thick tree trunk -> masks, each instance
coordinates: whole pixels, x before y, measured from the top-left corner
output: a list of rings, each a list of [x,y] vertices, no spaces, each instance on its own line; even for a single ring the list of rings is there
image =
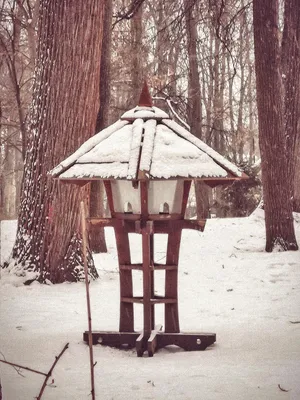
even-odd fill
[[[48,280],[52,282],[75,281],[83,278],[81,243],[79,231],[79,196],[87,197],[87,193],[72,185],[61,185],[48,178],[47,173],[68,155],[73,152],[94,132],[96,115],[99,107],[99,75],[101,55],[103,14],[103,2],[91,0],[79,1],[41,0],[40,7],[38,45],[34,90],[29,133],[29,146],[26,156],[20,211],[19,215],[17,237],[10,262],[6,265],[10,271],[22,276],[24,281],[38,280],[42,282]],[[90,275],[97,278],[96,270],[90,258]]]
[[[103,30],[103,40],[100,71],[100,85],[99,90],[100,102],[100,106],[97,117],[96,126],[96,133],[108,126],[109,122],[110,90],[111,81],[110,74],[111,52],[112,24],[112,0],[107,0],[105,3],[105,7],[104,12],[105,14]],[[104,192],[103,183],[100,181],[94,181],[91,183],[90,202],[90,217],[104,217]],[[90,248],[92,252],[99,253],[107,252],[107,245],[106,245],[104,228],[92,225],[89,232],[90,240]]]
[[[284,115],[283,89],[279,42],[278,13],[278,0],[271,0],[267,3],[259,0],[253,0],[253,7],[254,38],[255,46],[255,60],[257,99],[259,122],[259,135],[262,165],[262,181],[263,185],[266,233],[266,251],[272,251],[275,247],[284,250],[294,250],[298,248],[296,241],[293,222],[291,194],[291,178],[289,174],[289,159],[293,159],[293,150],[289,147],[285,130]]]
[[[300,3],[296,0],[285,0],[284,19],[284,27],[282,41],[282,50],[281,57],[284,87],[285,91],[285,125],[287,141],[287,145],[294,153],[296,159],[291,159],[289,165],[289,174],[292,180],[294,176],[293,186],[291,188],[291,197],[294,197],[294,211],[300,211],[300,163],[299,159],[300,155],[300,82]]]
[[[295,171],[294,188],[293,209],[296,212],[300,213],[300,138],[298,138],[295,149],[296,158],[295,161]],[[298,134],[299,134],[300,128],[299,126],[298,130]]]

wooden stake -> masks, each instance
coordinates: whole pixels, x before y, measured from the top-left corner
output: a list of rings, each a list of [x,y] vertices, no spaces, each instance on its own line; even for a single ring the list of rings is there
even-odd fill
[[[90,359],[91,384],[92,400],[95,400],[95,395],[94,372],[93,349],[92,329],[92,325],[91,310],[90,303],[89,284],[88,277],[87,254],[87,247],[86,224],[86,220],[84,203],[82,200],[80,204],[81,212],[81,216],[82,238],[82,250],[83,254],[84,270],[86,290],[87,309],[88,317],[88,339]]]

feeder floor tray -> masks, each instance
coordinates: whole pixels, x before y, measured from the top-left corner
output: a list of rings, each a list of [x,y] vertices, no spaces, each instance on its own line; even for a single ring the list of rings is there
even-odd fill
[[[149,358],[153,356],[156,350],[169,345],[175,345],[187,351],[205,350],[209,346],[213,344],[216,340],[216,333],[167,333],[161,331],[161,326],[158,326],[149,334],[134,332],[120,332],[98,331],[92,331],[92,341],[93,345],[98,344],[119,348],[131,348],[136,347],[137,355],[139,357],[143,356],[144,352],[147,351]],[[88,343],[88,338],[89,334],[86,330],[83,335],[84,341]]]

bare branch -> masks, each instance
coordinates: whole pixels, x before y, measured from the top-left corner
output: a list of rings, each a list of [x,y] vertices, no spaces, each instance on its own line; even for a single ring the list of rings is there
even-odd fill
[[[49,379],[52,374],[53,370],[55,367],[58,361],[69,346],[69,343],[67,343],[62,350],[59,355],[55,357],[55,360],[52,365],[49,371],[46,375],[46,377],[43,384],[39,394],[37,398],[37,400],[40,400],[42,397],[44,391],[47,384],[48,379]]]
[[[133,18],[139,10],[142,5],[144,2],[144,0],[133,0],[127,10],[124,10],[120,11],[113,16],[116,20],[113,25],[113,29],[115,26],[115,25],[123,20],[128,20]]]
[[[11,365],[11,366],[19,368],[30,371],[31,372],[32,372],[46,376],[47,376],[47,374],[37,370],[35,370],[31,368],[19,365],[19,364],[9,362],[4,360],[0,360],[0,362],[1,362],[5,364]]]

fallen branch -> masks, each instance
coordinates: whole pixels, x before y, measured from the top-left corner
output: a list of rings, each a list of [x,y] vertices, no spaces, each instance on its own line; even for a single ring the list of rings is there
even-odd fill
[[[55,357],[55,360],[52,365],[49,371],[46,375],[46,377],[43,384],[39,394],[37,398],[35,399],[40,400],[47,384],[48,379],[49,379],[52,374],[53,370],[55,367],[58,361],[66,350],[68,348],[69,344],[68,342],[64,347],[63,349],[58,356]]]
[[[91,385],[91,390],[92,400],[95,400],[95,394],[94,373],[94,367],[95,365],[93,359],[93,350],[92,331],[92,327],[91,308],[90,304],[89,283],[88,278],[87,255],[87,244],[86,223],[86,219],[85,212],[84,203],[82,200],[80,205],[81,211],[81,217],[82,239],[82,246],[84,266],[85,281],[86,289],[87,312],[88,314],[88,339],[90,358]]]
[[[11,366],[16,369],[17,368],[23,369],[31,372],[45,376],[45,379],[41,389],[37,398],[35,399],[40,400],[47,384],[48,379],[49,379],[52,374],[54,368],[58,361],[61,357],[70,344],[68,343],[67,343],[62,350],[59,355],[55,357],[55,361],[53,363],[48,373],[46,373],[24,366],[14,363],[4,360],[0,360],[3,363]],[[16,370],[16,372],[20,374],[20,372]],[[1,400],[1,396],[0,399]]]
[[[35,370],[31,368],[19,365],[15,363],[10,362],[3,360],[0,359],[0,362],[22,369],[35,373],[40,374],[46,376],[47,376],[47,374],[43,372],[36,370]]]

